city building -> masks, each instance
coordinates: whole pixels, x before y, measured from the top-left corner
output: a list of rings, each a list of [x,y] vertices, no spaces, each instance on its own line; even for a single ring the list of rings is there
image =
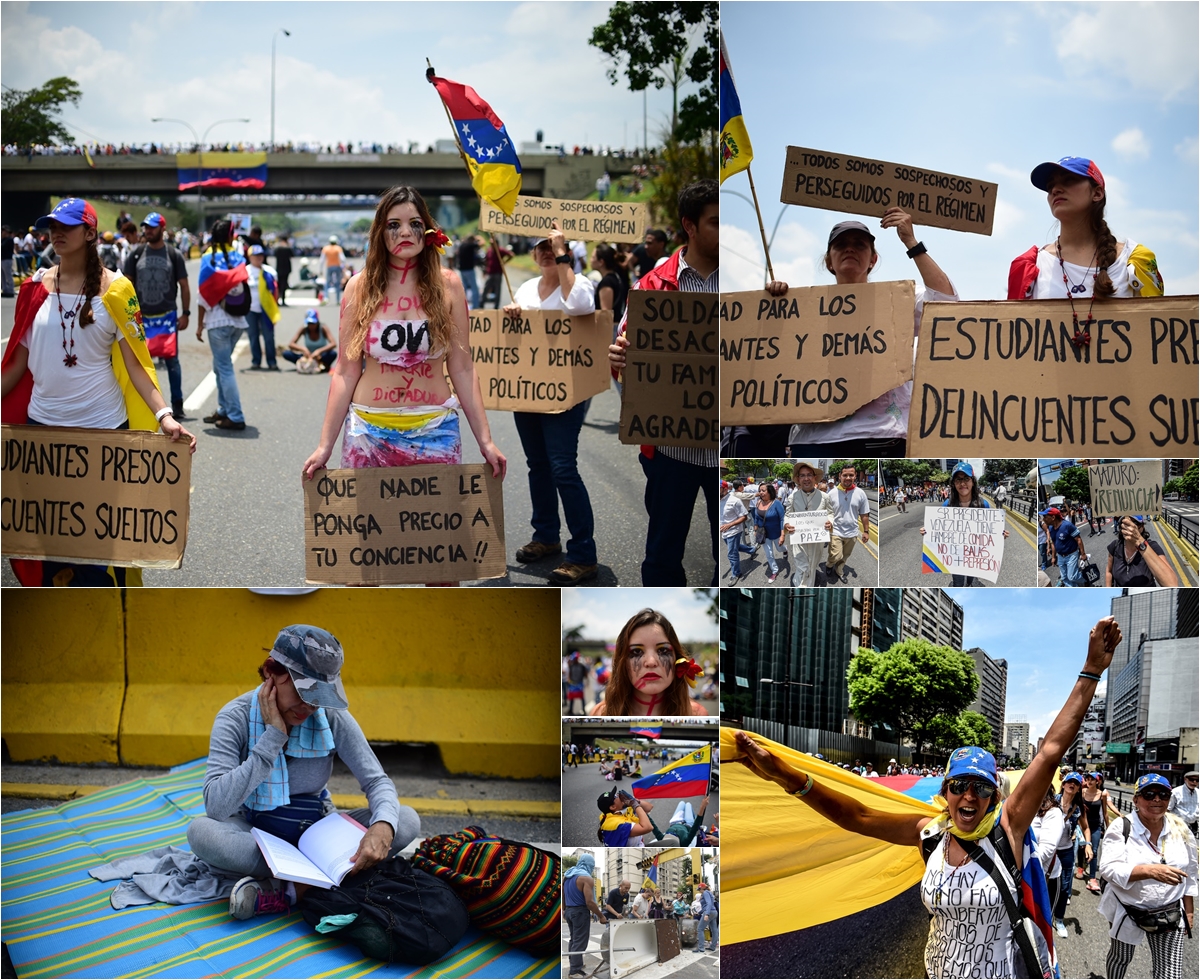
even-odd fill
[[[977,647],[966,651],[974,661],[976,673],[980,676],[980,684],[976,697],[967,710],[979,712],[986,718],[992,731],[994,744],[998,746],[1005,744],[1004,727],[1008,665],[1006,660],[992,658],[982,649]]]
[[[1096,695],[1087,709],[1079,731],[1067,756],[1078,771],[1090,771],[1103,770],[1106,762],[1106,735],[1107,701],[1106,696]]]
[[[903,639],[924,638],[935,644],[961,650],[963,633],[963,608],[942,589],[926,588],[878,588],[863,591],[863,646],[882,652]]]
[[[1018,760],[1027,764],[1032,760],[1032,747],[1030,743],[1030,723],[1023,721],[1015,721],[1004,724],[1004,736],[1001,754],[1007,755],[1010,760]]]
[[[1116,650],[1109,671],[1110,678],[1120,673],[1144,640],[1153,640],[1184,636],[1196,636],[1196,589],[1159,589],[1133,592],[1123,588],[1122,595],[1113,599],[1110,608],[1122,631],[1123,640]]]
[[[602,875],[603,900],[611,889],[619,886],[622,881],[627,880],[631,883],[630,903],[642,886],[653,857],[661,852],[657,850],[630,847],[601,848],[601,864],[598,868]],[[663,861],[661,856],[657,873],[659,889],[664,898],[673,897],[679,888],[691,889],[685,873],[690,862],[685,856]]]

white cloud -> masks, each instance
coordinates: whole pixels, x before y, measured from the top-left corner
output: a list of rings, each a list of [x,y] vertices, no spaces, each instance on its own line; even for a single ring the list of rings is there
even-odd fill
[[[757,230],[750,231],[732,224],[723,223],[721,227],[722,289],[728,291],[761,290],[763,286],[766,272],[763,257],[761,237]],[[798,287],[814,285],[815,261],[820,253],[820,245],[816,237],[805,227],[794,221],[787,221],[780,225],[775,233],[771,250],[772,266],[776,279]]]
[[[731,292],[763,289],[766,274],[761,241],[758,235],[731,224],[722,223],[720,233],[721,271],[721,290]]]
[[[1114,151],[1120,156],[1126,159],[1148,159],[1150,155],[1150,148],[1145,136],[1139,127],[1133,127],[1122,132],[1113,139],[1111,145]]]
[[[1180,159],[1194,165],[1200,162],[1200,145],[1196,137],[1186,137],[1174,147],[1174,151]]]

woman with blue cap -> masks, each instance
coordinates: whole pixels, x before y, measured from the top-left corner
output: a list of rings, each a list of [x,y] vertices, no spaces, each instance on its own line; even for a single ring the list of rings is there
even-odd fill
[[[306,313],[303,325],[281,356],[297,366],[297,373],[311,374],[328,372],[337,357],[337,344],[326,325],[320,321],[318,313],[314,308]]]
[[[219,871],[241,876],[230,894],[230,915],[241,920],[261,914],[288,911],[308,886],[274,878],[250,831],[255,827],[295,845],[308,827],[336,809],[327,787],[335,755],[356,775],[370,807],[350,814],[368,828],[353,858],[353,874],[371,867],[403,848],[420,833],[419,817],[413,809],[399,804],[395,786],[383,769],[349,709],[340,674],[345,656],[335,636],[315,626],[299,624],[281,629],[268,658],[258,669],[263,684],[223,706],[214,723],[203,790],[205,815],[192,820],[187,833],[193,854]]]
[[[1146,939],[1151,951],[1153,978],[1183,978],[1183,946],[1185,926],[1189,938],[1194,926],[1194,905],[1197,892],[1197,842],[1187,825],[1168,810],[1172,787],[1164,776],[1154,773],[1141,776],[1135,784],[1132,814],[1113,821],[1108,827],[1101,850],[1099,874],[1108,884],[1101,897],[1099,911],[1110,924],[1110,946],[1106,961],[1107,978],[1123,978],[1137,946]]]
[[[603,926],[608,921],[595,899],[595,867],[593,854],[580,851],[575,865],[566,871],[563,878],[563,897],[564,917],[568,924],[570,936],[568,945],[570,978],[583,978],[583,953],[587,948],[590,931],[591,914],[595,914]]]
[[[1105,583],[1107,587],[1178,587],[1179,581],[1169,562],[1161,545],[1152,539],[1146,529],[1146,518],[1142,515],[1129,515],[1118,518],[1118,537],[1108,545],[1108,558],[1105,573]]]
[[[845,830],[893,844],[920,847],[927,866],[921,883],[921,898],[932,916],[924,958],[928,978],[1052,976],[1057,969],[1046,884],[1030,829],[1054,777],[1056,763],[1070,749],[1104,671],[1109,665],[1123,634],[1112,616],[1100,620],[1090,631],[1085,664],[1037,754],[1010,795],[1001,804],[994,756],[978,746],[963,746],[950,754],[940,794],[933,801],[943,809],[937,816],[879,810],[820,783],[759,745],[745,731],[735,734],[743,765],[762,779],[773,782]],[[974,926],[971,940],[963,940],[964,926]]]
[[[1052,867],[1046,867],[1048,883],[1057,871],[1059,878],[1057,891],[1052,886],[1054,923],[1059,936],[1065,938],[1067,934],[1064,918],[1067,904],[1072,895],[1073,875],[1075,865],[1076,839],[1077,829],[1081,831],[1085,845],[1085,858],[1090,861],[1093,857],[1092,830],[1082,798],[1083,778],[1079,772],[1071,772],[1062,778],[1061,791],[1057,797],[1057,805],[1062,814],[1062,830],[1057,843],[1055,859]]]
[[[970,507],[991,509],[990,503],[981,496],[972,466],[965,461],[961,461],[952,469],[950,495],[942,504],[941,507]],[[952,574],[952,587],[969,587],[976,585],[976,577]],[[1005,528],[1002,535],[1006,540],[1009,536],[1009,531]],[[920,532],[924,537],[926,530],[921,526]]]

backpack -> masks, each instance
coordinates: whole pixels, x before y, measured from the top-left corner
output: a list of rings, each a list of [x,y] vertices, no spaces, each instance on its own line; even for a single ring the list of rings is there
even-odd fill
[[[252,306],[249,280],[237,284],[230,289],[219,303],[225,312],[232,317],[241,317],[250,312]],[[226,262],[226,268],[231,268]]]
[[[490,836],[482,828],[471,826],[458,833],[431,837],[419,846],[413,858],[414,865],[446,882],[463,901],[474,924],[483,931],[539,957],[559,956],[560,934],[561,890],[559,884],[560,857],[527,844]]]
[[[116,247],[111,244],[105,243],[100,246],[99,253],[100,260],[104,267],[111,271],[118,271],[120,266],[119,259]]]
[[[469,917],[463,903],[447,884],[419,869],[414,868],[406,859],[398,856],[385,860],[367,871],[346,877],[338,888],[329,890],[313,888],[306,891],[297,906],[306,921],[322,934],[334,933],[357,946],[365,956],[391,963],[426,964],[441,958],[456,945],[469,928]],[[353,917],[349,922],[326,922],[330,917]]]

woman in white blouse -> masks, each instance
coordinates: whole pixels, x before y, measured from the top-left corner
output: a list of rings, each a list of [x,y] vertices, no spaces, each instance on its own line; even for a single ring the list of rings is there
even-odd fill
[[[1197,891],[1197,843],[1185,824],[1167,811],[1171,792],[1170,783],[1160,774],[1147,774],[1136,781],[1133,814],[1108,824],[1101,852],[1098,875],[1108,883],[1098,909],[1109,922],[1111,943],[1106,962],[1106,977],[1123,978],[1137,946],[1146,938],[1151,951],[1153,978],[1182,978],[1184,916],[1189,933],[1194,924],[1194,902]],[[1136,921],[1149,912],[1156,912],[1158,920],[1166,919],[1166,927],[1147,932]]]

